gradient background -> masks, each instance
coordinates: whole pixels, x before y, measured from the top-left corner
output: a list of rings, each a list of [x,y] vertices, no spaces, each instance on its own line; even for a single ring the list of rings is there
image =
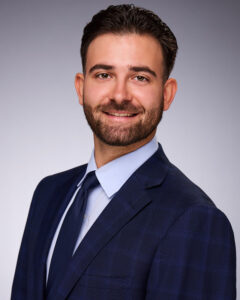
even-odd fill
[[[9,299],[12,280],[21,239],[33,191],[42,177],[79,165],[88,161],[93,145],[92,136],[78,102],[74,87],[74,77],[76,72],[81,71],[79,48],[83,27],[97,11],[111,4],[120,4],[116,1],[90,0],[86,3],[74,0],[55,0],[45,1],[25,0],[1,1],[0,6],[0,93],[1,187],[0,191],[1,215],[0,280],[1,284],[0,299]],[[170,110],[166,112],[158,131],[158,139],[162,144],[170,160],[205,191],[228,217],[234,230],[238,253],[240,248],[239,193],[240,148],[239,133],[240,126],[239,115],[240,103],[239,99],[240,43],[239,33],[240,25],[240,5],[238,0],[186,1],[172,0],[152,1],[130,1],[155,11],[170,27],[177,37],[180,49],[172,76],[178,80],[179,88],[175,101]],[[238,262],[238,275],[240,267]]]

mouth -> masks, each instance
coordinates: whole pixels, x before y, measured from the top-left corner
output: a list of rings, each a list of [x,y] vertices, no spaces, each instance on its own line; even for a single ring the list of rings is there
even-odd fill
[[[117,117],[133,117],[137,115],[138,113],[121,112],[103,112],[106,114],[110,116]]]
[[[122,111],[102,111],[109,121],[113,121],[114,122],[123,124],[128,122],[131,121],[135,120],[139,113]]]

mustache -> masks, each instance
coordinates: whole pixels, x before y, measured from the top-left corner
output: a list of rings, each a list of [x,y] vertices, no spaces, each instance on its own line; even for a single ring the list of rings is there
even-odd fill
[[[105,104],[99,105],[96,108],[96,110],[105,111],[126,111],[132,114],[135,114],[140,113],[144,111],[143,108],[134,106],[132,103],[127,100],[125,100],[120,103],[118,103],[113,100],[109,101],[111,102]]]

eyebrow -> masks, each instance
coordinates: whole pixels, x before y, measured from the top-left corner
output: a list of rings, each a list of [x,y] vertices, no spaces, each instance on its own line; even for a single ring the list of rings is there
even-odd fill
[[[146,72],[150,74],[155,77],[157,77],[157,74],[151,69],[147,66],[130,66],[129,69],[130,71],[139,72]],[[113,70],[114,68],[114,66],[105,64],[97,64],[90,68],[89,73],[91,73],[96,70],[100,69],[107,70]]]
[[[100,69],[109,70],[114,69],[114,67],[110,65],[102,64],[98,64],[94,65],[94,66],[90,68],[89,73],[91,73],[96,70]]]
[[[139,72],[146,72],[154,76],[155,77],[157,77],[156,73],[151,69],[149,67],[145,66],[130,66],[130,68],[128,68],[132,71]]]

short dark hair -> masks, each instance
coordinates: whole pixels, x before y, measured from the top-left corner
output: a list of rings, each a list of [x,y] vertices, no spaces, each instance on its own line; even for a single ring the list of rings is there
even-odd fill
[[[99,11],[85,27],[83,33],[81,47],[81,54],[83,71],[85,74],[87,51],[90,44],[97,36],[108,33],[119,34],[132,33],[141,34],[148,34],[157,39],[162,47],[164,60],[164,81],[168,78],[173,68],[178,48],[177,41],[174,35],[168,26],[155,14],[151,11],[140,7],[137,7],[132,4],[124,4],[122,5],[110,5],[107,9]]]

